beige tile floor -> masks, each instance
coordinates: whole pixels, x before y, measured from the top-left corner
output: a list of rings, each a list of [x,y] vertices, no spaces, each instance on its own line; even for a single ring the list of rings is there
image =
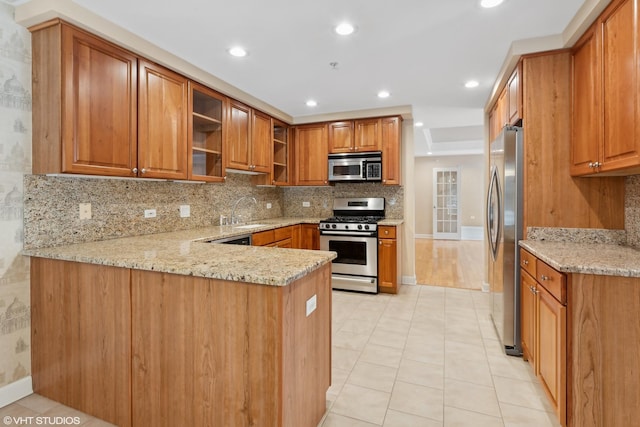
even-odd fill
[[[333,291],[333,384],[327,394],[327,413],[320,427],[363,427],[380,426],[389,427],[474,426],[529,426],[534,427],[557,426],[546,399],[526,362],[503,354],[489,317],[489,295],[478,291],[428,286],[402,286],[398,295],[368,295]],[[13,404],[0,409],[0,421],[5,417],[70,416],[79,418],[81,426],[98,427],[111,425],[37,395],[31,395]]]
[[[367,295],[333,291],[333,383],[327,394],[328,411],[320,427],[361,427],[382,426],[386,427],[455,426],[530,426],[534,427],[557,426],[552,410],[530,367],[522,359],[507,356],[503,353],[489,316],[489,294],[471,290],[429,286],[402,286],[398,295]]]

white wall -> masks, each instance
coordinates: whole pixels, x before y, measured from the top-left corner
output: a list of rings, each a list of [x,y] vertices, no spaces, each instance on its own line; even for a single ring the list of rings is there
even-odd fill
[[[484,184],[485,164],[484,155],[466,155],[464,156],[429,157],[416,157],[414,174],[415,188],[415,232],[418,237],[433,234],[433,168],[441,168],[458,167],[460,172],[460,201],[459,205],[461,222],[461,227],[483,227],[484,221]]]

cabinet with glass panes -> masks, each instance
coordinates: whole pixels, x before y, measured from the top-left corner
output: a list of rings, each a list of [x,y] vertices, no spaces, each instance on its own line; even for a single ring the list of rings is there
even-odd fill
[[[289,184],[289,131],[289,126],[279,120],[273,119],[273,175],[272,179],[274,185],[285,185]]]
[[[189,123],[189,180],[215,181],[224,181],[223,154],[222,149],[224,140],[223,136],[225,116],[224,114],[226,99],[223,95],[194,82],[190,82]]]

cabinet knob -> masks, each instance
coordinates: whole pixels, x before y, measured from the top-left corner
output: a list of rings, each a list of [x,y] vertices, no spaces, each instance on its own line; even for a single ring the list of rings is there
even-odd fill
[[[380,245],[384,244],[383,243],[380,239],[379,244]]]
[[[384,234],[387,235],[389,234],[389,230],[384,230]]]
[[[143,174],[147,173],[146,172],[146,169],[144,168],[142,168],[140,172]]]
[[[546,281],[549,280],[549,277],[544,275],[540,275],[542,276],[540,277],[542,281]]]
[[[595,162],[594,164],[594,168],[598,168],[603,165],[601,164],[603,163],[597,162]]]
[[[523,260],[523,264],[526,265],[530,264],[529,263],[529,261],[527,260]]]
[[[138,170],[137,166],[136,168],[135,166],[132,170],[132,173],[137,174]]]

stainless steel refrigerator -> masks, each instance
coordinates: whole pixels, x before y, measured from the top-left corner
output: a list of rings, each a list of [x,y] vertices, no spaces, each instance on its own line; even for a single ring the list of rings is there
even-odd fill
[[[500,134],[490,145],[490,174],[487,198],[486,226],[489,250],[489,280],[492,308],[492,318],[497,332],[507,354],[512,355],[521,355],[520,310],[520,278],[518,241],[522,239],[523,181],[522,175],[523,161],[523,131],[521,127],[507,127],[503,128]]]

